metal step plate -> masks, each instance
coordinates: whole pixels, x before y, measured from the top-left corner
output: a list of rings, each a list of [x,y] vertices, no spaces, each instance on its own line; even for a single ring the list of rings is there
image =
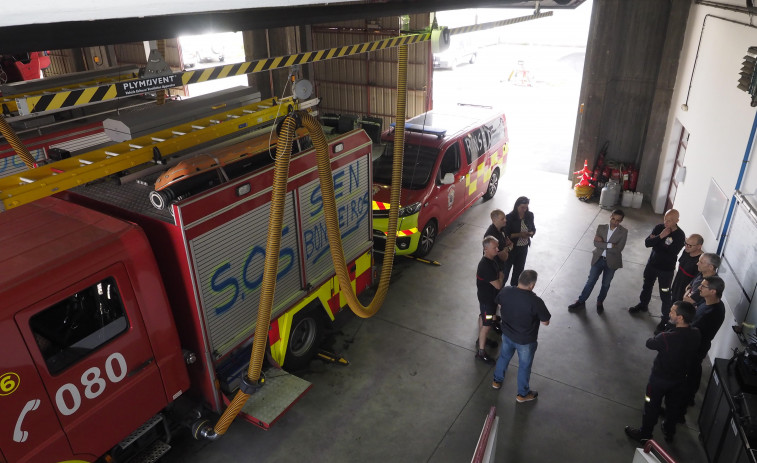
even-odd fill
[[[161,414],[157,414],[144,423],[122,441],[119,444],[122,449],[125,449],[131,445],[139,439],[139,438],[152,429],[163,421],[163,417]]]
[[[240,412],[240,416],[263,429],[267,429],[295,403],[312,386],[310,382],[290,374],[282,370],[270,369],[265,374],[266,381],[264,387],[250,397]]]
[[[156,462],[171,449],[171,446],[162,441],[156,441],[146,448],[138,455],[129,462],[131,463],[154,463]]]

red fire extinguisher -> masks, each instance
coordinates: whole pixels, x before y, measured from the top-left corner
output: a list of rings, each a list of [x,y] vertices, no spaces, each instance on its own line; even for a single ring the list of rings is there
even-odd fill
[[[629,189],[630,181],[629,168],[627,168],[623,165],[621,165],[620,172],[622,188],[623,190],[627,190]]]
[[[632,169],[630,173],[629,185],[629,189],[635,191],[637,186],[639,171],[634,167],[632,167]]]

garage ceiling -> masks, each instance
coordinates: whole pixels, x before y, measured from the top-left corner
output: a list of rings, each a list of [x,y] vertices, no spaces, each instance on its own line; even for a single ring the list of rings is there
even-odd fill
[[[224,10],[213,9],[213,4],[205,1],[175,1],[133,0],[126,2],[119,0],[99,0],[97,10],[92,10],[92,2],[88,0],[69,0],[64,11],[58,1],[47,0],[48,8],[38,2],[14,2],[4,7],[0,20],[0,53],[16,53],[41,50],[74,48],[177,37],[198,33],[249,30],[323,23],[356,19],[368,19],[405,14],[466,8],[534,8],[538,2],[542,8],[575,8],[586,0],[375,0],[349,1],[336,4],[301,0],[258,0],[254,2],[247,0],[232,0],[222,3]],[[255,8],[249,8],[250,3],[254,3]]]

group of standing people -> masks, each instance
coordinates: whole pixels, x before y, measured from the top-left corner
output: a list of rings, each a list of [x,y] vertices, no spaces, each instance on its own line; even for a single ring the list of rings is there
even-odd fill
[[[543,301],[533,292],[538,276],[535,271],[525,269],[528,248],[535,233],[534,215],[529,209],[529,198],[520,196],[509,215],[498,209],[491,212],[492,223],[485,232],[483,242],[483,256],[477,267],[477,292],[480,306],[479,331],[476,358],[488,364],[496,362],[486,353],[487,335],[492,325],[499,331],[502,343],[496,364],[492,384],[493,389],[500,389],[509,363],[517,350],[519,361],[516,401],[520,403],[535,400],[539,393],[531,389],[529,384],[531,367],[537,347],[539,325],[548,325],[551,315]],[[495,316],[500,307],[501,318]],[[505,285],[509,276],[510,286]]]
[[[632,314],[647,312],[654,284],[658,284],[661,303],[661,319],[645,346],[657,352],[647,386],[641,428],[626,426],[625,431],[628,436],[639,441],[649,440],[661,414],[665,416],[662,427],[666,441],[672,441],[677,423],[683,423],[687,407],[692,405],[701,380],[702,364],[725,317],[725,309],[722,299],[725,284],[717,274],[720,256],[702,251],[704,240],[700,234],[686,235],[678,225],[679,215],[678,210],[672,209],[665,213],[662,223],[655,226],[645,240],[645,246],[652,249],[643,274],[643,283],[638,303],[627,310]],[[485,337],[493,325],[502,337],[502,344],[495,368],[492,387],[500,390],[509,361],[517,350],[519,359],[517,402],[536,400],[538,393],[530,389],[529,380],[540,325],[548,325],[551,315],[543,302],[533,291],[538,276],[534,270],[524,270],[528,247],[535,232],[534,217],[528,208],[529,198],[519,197],[509,215],[498,209],[491,212],[492,225],[486,230],[483,242],[483,256],[477,268],[477,284],[481,315],[476,358],[490,364],[495,362],[486,354],[485,347],[497,344]],[[597,313],[602,314],[611,283],[616,271],[623,266],[622,255],[629,231],[621,225],[625,215],[621,209],[612,211],[607,224],[598,225],[593,241],[594,247],[588,279],[577,299],[567,307],[572,311],[585,309],[585,304],[601,275],[602,281],[596,304]],[[511,270],[510,286],[504,285]],[[499,307],[502,319],[496,318]]]
[[[703,238],[698,233],[687,236],[678,225],[679,211],[672,209],[665,213],[662,223],[655,226],[645,240],[645,246],[652,249],[643,273],[643,282],[638,303],[627,310],[632,314],[647,312],[653,288],[657,282],[661,303],[661,319],[654,331],[654,336],[647,340],[646,347],[657,352],[646,390],[642,424],[639,428],[628,426],[624,430],[630,438],[641,441],[651,439],[653,430],[661,413],[666,413],[662,427],[665,441],[672,441],[677,423],[683,422],[687,407],[692,405],[701,380],[702,364],[725,317],[725,308],[721,299],[725,286],[723,280],[716,275],[720,260],[717,254],[702,252]],[[620,224],[624,216],[623,210],[614,210],[611,215],[609,225],[599,225],[594,240],[595,248],[589,277],[582,292],[574,303],[568,306],[569,310],[582,309],[601,273],[603,275],[602,288],[597,299],[597,313],[603,313],[603,304],[616,269],[623,267],[621,253],[626,243],[627,231]]]

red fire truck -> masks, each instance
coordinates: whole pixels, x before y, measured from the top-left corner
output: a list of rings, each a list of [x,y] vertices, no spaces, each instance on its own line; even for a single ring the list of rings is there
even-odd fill
[[[292,155],[276,288],[269,333],[254,333],[264,260],[273,166],[266,165],[203,191],[187,193],[160,210],[148,198],[155,178],[129,182],[99,181],[0,213],[0,337],[4,346],[0,360],[0,462],[126,461],[143,451],[165,452],[173,424],[205,411],[222,412],[246,371],[253,336],[267,335],[271,362],[290,370],[303,366],[316,350],[323,331],[344,304],[329,252],[315,157],[312,149]],[[336,200],[344,250],[354,289],[359,293],[372,283],[371,140],[363,130],[355,130],[329,141]],[[310,384],[289,374],[276,374],[249,402],[242,412],[256,424],[267,427],[280,415],[255,409],[257,394],[266,393],[266,403],[277,402],[276,392],[294,390],[281,409],[286,409]]]

